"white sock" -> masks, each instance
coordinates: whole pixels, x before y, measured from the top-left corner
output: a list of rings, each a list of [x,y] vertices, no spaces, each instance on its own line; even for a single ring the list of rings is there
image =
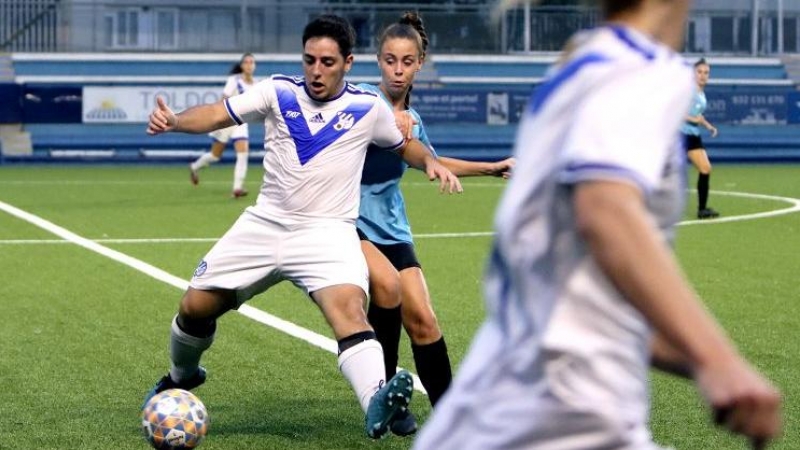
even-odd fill
[[[177,314],[172,323],[170,341],[170,350],[171,364],[170,375],[173,381],[179,382],[194,375],[198,369],[200,359],[204,351],[210,347],[214,339],[213,335],[206,338],[201,338],[190,335],[181,330],[177,323]]]
[[[213,153],[209,152],[205,152],[207,153],[202,154],[198,159],[191,164],[191,168],[195,171],[208,166],[209,164],[218,162],[220,158],[216,157]]]
[[[358,398],[364,412],[366,412],[371,398],[377,392],[385,378],[385,372],[383,360],[383,351],[379,341],[370,338],[344,351],[338,358],[339,369],[350,383]]]
[[[233,190],[239,190],[243,188],[244,181],[246,177],[248,166],[248,152],[236,152],[236,160],[234,172],[234,177]]]

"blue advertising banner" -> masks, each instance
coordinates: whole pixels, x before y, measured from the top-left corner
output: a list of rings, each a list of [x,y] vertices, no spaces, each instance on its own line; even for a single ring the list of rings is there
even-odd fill
[[[426,123],[456,122],[477,123],[496,125],[505,125],[518,122],[530,96],[530,90],[489,91],[440,89],[416,89],[412,91],[411,105],[421,116]]]
[[[787,92],[770,89],[749,88],[745,91],[741,90],[715,90],[706,92],[708,106],[704,115],[707,120],[714,124],[757,125],[787,124],[788,109]]]
[[[800,123],[800,92],[790,92],[787,96],[787,122],[791,124],[796,124]]]

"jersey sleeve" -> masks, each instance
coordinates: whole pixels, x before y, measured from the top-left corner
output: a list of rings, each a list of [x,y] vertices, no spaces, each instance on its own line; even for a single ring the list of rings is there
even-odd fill
[[[239,125],[249,122],[253,122],[264,121],[270,113],[271,107],[276,101],[276,97],[274,85],[272,79],[267,79],[260,82],[245,92],[226,99],[224,101],[225,106],[230,117]]]
[[[413,109],[409,109],[409,112],[417,123],[414,127],[414,136],[418,139],[429,148],[434,157],[439,158],[430,140],[425,127],[422,119],[420,115]]]
[[[223,89],[223,94],[224,98],[232,97],[238,94],[237,82],[235,76],[229,76],[226,81],[226,83]]]
[[[402,147],[404,141],[404,137],[397,126],[393,112],[385,102],[378,98],[375,102],[374,108],[376,109],[377,117],[373,131],[373,135],[372,144],[379,148],[386,150],[396,150]]]
[[[690,94],[690,78],[686,77],[686,82],[682,82],[683,72],[653,64],[648,66],[633,69],[622,75],[596,86],[572,119],[571,131],[566,139],[559,178],[563,183],[572,184],[590,180],[611,179],[633,183],[646,193],[652,190],[660,179],[668,152],[674,151],[678,136],[678,128],[684,117]]]

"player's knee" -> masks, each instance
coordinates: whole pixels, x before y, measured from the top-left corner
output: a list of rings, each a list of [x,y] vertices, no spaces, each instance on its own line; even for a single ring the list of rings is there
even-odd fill
[[[235,295],[233,292],[211,291],[205,291],[195,290],[190,288],[181,300],[179,308],[179,318],[189,321],[201,321],[215,319],[225,312],[230,309],[235,299]]]
[[[370,286],[371,302],[382,308],[390,309],[398,307],[401,302],[401,294],[400,281],[398,277],[388,277],[374,277],[370,279]]]

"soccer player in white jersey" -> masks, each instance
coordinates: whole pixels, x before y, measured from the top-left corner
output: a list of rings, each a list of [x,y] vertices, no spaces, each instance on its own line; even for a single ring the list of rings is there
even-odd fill
[[[193,185],[199,184],[199,170],[219,161],[228,142],[232,140],[236,156],[232,193],[232,198],[239,198],[247,195],[247,191],[244,187],[244,182],[247,174],[249,153],[249,131],[247,122],[211,132],[209,135],[213,140],[210,151],[203,154],[196,160],[189,164],[190,178]],[[232,68],[223,90],[223,98],[228,98],[243,93],[255,85],[256,81],[254,75],[256,64],[254,55],[246,52]]]
[[[327,14],[309,23],[303,33],[303,77],[273,76],[244,93],[213,104],[194,107],[175,115],[160,98],[147,126],[150,135],[171,131],[199,133],[249,121],[264,120],[266,130],[263,184],[255,205],[247,208],[230,230],[219,240],[199,264],[172,323],[170,345],[171,369],[154,387],[147,397],[169,388],[191,389],[205,382],[206,370],[199,366],[200,356],[212,343],[218,317],[279,282],[287,279],[306,292],[320,309],[332,329],[339,346],[338,366],[352,386],[366,415],[366,433],[376,439],[386,434],[393,420],[408,406],[413,387],[410,373],[403,371],[385,383],[382,350],[364,312],[368,289],[367,269],[355,227],[359,206],[359,180],[368,145],[401,152],[408,164],[426,171],[431,180],[439,177],[441,190],[461,191],[459,180],[439,163],[425,146],[416,140],[406,142],[398,129],[391,109],[375,95],[348,84],[343,78],[352,65],[355,34],[347,20]]]
[[[583,37],[535,92],[521,121],[515,151],[517,165],[495,219],[496,236],[486,279],[487,316],[450,387],[417,437],[416,450],[523,449],[549,450],[592,449],[639,450],[658,449],[648,429],[648,369],[650,365],[692,377],[721,424],[754,440],[758,449],[781,431],[780,393],[741,357],[686,282],[669,248],[673,224],[682,216],[685,166],[677,135],[691,96],[692,82],[690,70],[673,50],[681,47],[690,0],[601,0],[600,5],[608,23]]]

